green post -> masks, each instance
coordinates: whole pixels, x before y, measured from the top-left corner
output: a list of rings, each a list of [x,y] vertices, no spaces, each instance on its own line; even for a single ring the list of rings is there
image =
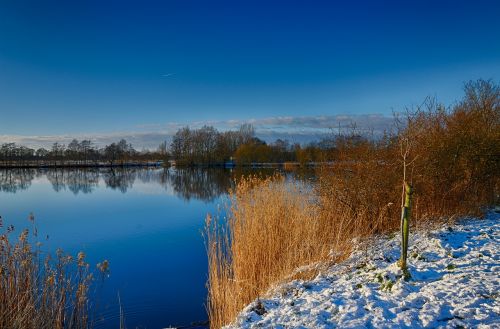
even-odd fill
[[[405,182],[405,197],[404,204],[402,208],[401,225],[401,234],[402,240],[401,251],[400,266],[403,271],[407,271],[407,256],[409,236],[409,223],[410,217],[411,197],[413,192],[412,190],[412,186]]]

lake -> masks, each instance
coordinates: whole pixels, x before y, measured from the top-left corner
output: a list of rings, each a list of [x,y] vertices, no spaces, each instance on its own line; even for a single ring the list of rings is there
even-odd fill
[[[93,265],[107,258],[110,263],[110,275],[103,288],[98,290],[97,304],[99,313],[96,328],[119,328],[119,293],[127,328],[164,328],[170,326],[186,326],[194,322],[206,321],[207,317],[204,304],[206,299],[207,260],[202,233],[206,213],[215,213],[224,203],[226,192],[231,186],[236,173],[229,170],[219,169],[151,169],[145,168],[53,169],[0,169],[0,214],[6,224],[14,224],[18,233],[24,228],[32,227],[28,217],[30,213],[34,214],[40,237],[48,237],[42,248],[53,253],[58,247],[73,255],[83,250]]]

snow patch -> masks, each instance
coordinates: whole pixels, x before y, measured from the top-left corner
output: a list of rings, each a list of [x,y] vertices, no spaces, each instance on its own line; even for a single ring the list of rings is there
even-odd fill
[[[406,278],[396,264],[400,253],[399,236],[374,239],[368,247],[354,251],[347,261],[333,266],[310,281],[297,280],[280,286],[270,291],[268,298],[262,298],[247,306],[226,329],[245,328],[439,328],[500,328],[500,220],[500,213],[490,213],[483,219],[471,219],[463,220],[452,226],[444,226],[438,230],[411,232],[409,252],[409,270],[411,278]]]

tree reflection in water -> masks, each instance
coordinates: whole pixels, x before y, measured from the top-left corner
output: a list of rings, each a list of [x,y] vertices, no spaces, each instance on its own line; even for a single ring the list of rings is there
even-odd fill
[[[62,191],[67,189],[76,195],[80,193],[86,194],[91,193],[101,185],[125,193],[132,188],[136,180],[148,184],[158,184],[167,190],[171,190],[179,197],[187,201],[194,199],[211,202],[227,192],[242,175],[257,174],[255,170],[241,169],[233,170],[218,168],[171,168],[167,169],[149,168],[136,168],[45,168],[41,169],[25,168],[0,169],[0,191],[12,193],[28,189],[31,185],[34,179],[47,180],[56,192]],[[258,173],[265,176],[272,175],[276,170],[259,170]]]
[[[31,185],[32,181],[35,177],[37,175],[37,171],[35,169],[25,168],[14,168],[12,169],[0,169],[0,192],[6,192],[15,193],[20,190],[24,190],[28,189]]]

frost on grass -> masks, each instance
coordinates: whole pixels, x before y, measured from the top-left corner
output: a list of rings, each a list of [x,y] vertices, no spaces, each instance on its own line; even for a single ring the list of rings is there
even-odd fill
[[[294,281],[271,290],[268,298],[262,298],[246,307],[229,328],[422,328],[500,328],[500,214],[491,213],[484,219],[470,219],[462,221],[453,226],[446,226],[434,231],[413,233],[410,241],[409,256],[409,269],[411,277],[405,277],[396,264],[400,250],[399,237],[376,239],[367,249],[355,251],[346,262],[332,267],[311,281]]]

